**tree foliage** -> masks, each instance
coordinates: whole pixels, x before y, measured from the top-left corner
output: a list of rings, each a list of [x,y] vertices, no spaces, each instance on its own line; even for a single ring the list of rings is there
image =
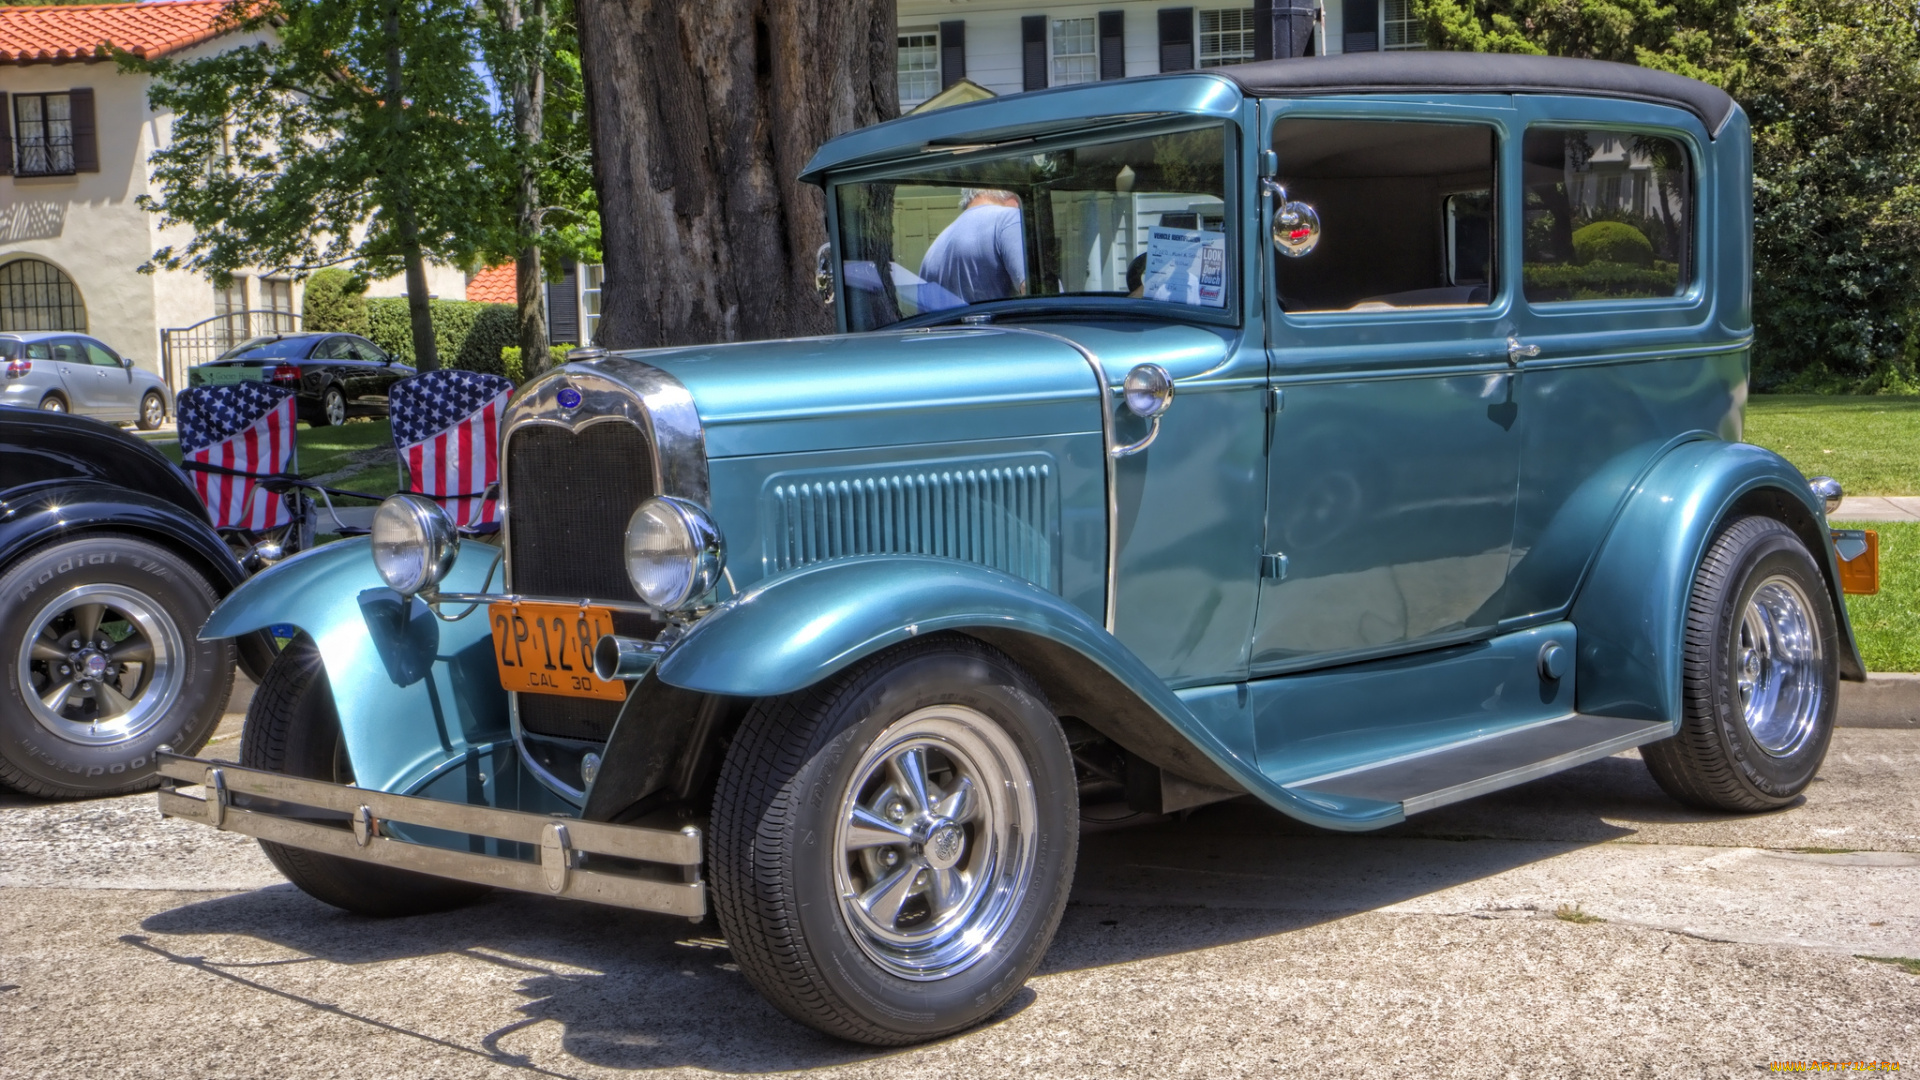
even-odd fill
[[[1743,104],[1753,124],[1755,180],[1755,384],[1761,388],[1920,390],[1915,370],[1920,310],[1920,68],[1920,9],[1910,0],[1436,0],[1413,0],[1435,48],[1577,56],[1626,62],[1677,72],[1725,88]]]
[[[436,357],[426,307],[424,258],[469,266],[502,226],[497,215],[483,211],[499,201],[495,185],[503,155],[486,87],[472,64],[478,30],[473,7],[461,0],[236,0],[223,17],[234,30],[271,32],[278,43],[234,48],[196,60],[140,60],[121,52],[122,66],[151,73],[150,103],[172,117],[171,139],[149,159],[159,196],[140,199],[166,225],[183,224],[195,230],[186,244],[158,249],[147,268],[192,269],[223,283],[244,266],[301,274],[349,262],[362,274],[381,278],[406,270],[421,364],[431,367]]]

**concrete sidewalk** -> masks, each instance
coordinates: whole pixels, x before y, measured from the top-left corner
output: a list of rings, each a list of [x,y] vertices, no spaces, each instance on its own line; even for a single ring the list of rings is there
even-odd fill
[[[1842,501],[1840,508],[1828,517],[1835,522],[1893,522],[1920,521],[1920,496],[1846,496]]]

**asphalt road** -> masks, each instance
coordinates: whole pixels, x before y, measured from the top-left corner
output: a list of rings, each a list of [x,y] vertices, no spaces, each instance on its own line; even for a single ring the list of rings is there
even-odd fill
[[[1630,753],[1359,837],[1315,832],[1247,801],[1205,808],[1180,821],[1084,837],[1072,904],[1041,972],[995,1021],[962,1037],[885,1054],[823,1038],[775,1014],[740,978],[724,945],[679,920],[504,893],[464,912],[387,922],[352,917],[311,901],[280,880],[249,840],[157,817],[149,796],[58,805],[0,800],[0,1075],[10,1077],[510,1077],[817,1070],[839,1077],[1325,1076],[1752,1076],[1777,1060],[1892,1061],[1920,1069],[1920,971],[1859,956],[1920,958],[1920,730],[1841,728],[1822,775],[1799,805],[1768,815],[1733,817],[1688,812],[1667,800]],[[232,754],[231,726],[211,749]]]

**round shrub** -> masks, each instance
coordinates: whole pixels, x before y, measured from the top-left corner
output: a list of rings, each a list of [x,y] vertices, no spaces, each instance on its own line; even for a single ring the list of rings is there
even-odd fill
[[[1610,221],[1595,221],[1574,231],[1572,241],[1576,262],[1583,265],[1591,263],[1609,263],[1652,268],[1655,260],[1654,248],[1648,238],[1638,229],[1624,222]]]

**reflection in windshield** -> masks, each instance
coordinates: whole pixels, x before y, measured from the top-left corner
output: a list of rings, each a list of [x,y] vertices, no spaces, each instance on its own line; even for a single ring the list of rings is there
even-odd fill
[[[220,356],[218,360],[255,360],[303,357],[311,342],[310,338],[290,338],[286,339],[258,339],[243,343]]]
[[[1216,124],[1206,128],[1022,153],[978,153],[890,178],[837,185],[843,296],[850,330],[876,329],[914,316],[1022,296],[1096,296],[1224,309],[1229,293],[1227,236],[1224,227],[1227,162],[1226,127]]]

